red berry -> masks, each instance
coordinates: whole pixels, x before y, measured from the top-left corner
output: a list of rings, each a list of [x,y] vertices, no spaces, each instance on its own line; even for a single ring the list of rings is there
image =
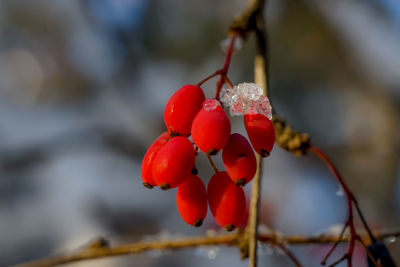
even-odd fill
[[[173,188],[179,185],[191,174],[195,161],[195,151],[191,142],[185,137],[173,137],[159,150],[153,161],[152,168],[152,175],[155,183],[165,190],[166,189]]]
[[[156,184],[153,179],[152,174],[152,164],[156,154],[168,141],[170,138],[170,134],[167,132],[165,132],[160,135],[148,149],[142,161],[141,172],[142,179],[143,183],[144,186],[150,189],[157,185]]]
[[[253,147],[255,151],[263,157],[265,157],[269,155],[273,147],[275,140],[275,133],[273,125],[270,119],[265,116],[261,114],[245,114],[244,119],[245,126],[248,136]]]
[[[176,200],[177,204],[177,208],[183,220],[190,225],[192,225],[197,227],[201,225],[207,213],[207,196],[206,189],[204,184],[198,176],[194,175],[190,175],[182,184],[178,186]]]
[[[244,217],[246,204],[246,200],[244,192],[242,188],[235,185],[229,177],[226,172],[217,172],[211,179],[208,185],[207,192],[208,201],[210,209],[214,217],[220,226],[224,227],[226,230],[230,231],[234,229],[240,225]]]
[[[217,100],[209,99],[204,101],[202,109],[198,113],[194,119],[191,130],[192,138],[195,144],[204,152],[212,155],[217,153],[221,149],[225,146],[229,138],[231,129],[230,121],[225,112]]]
[[[204,93],[200,87],[193,85],[186,85],[181,88],[176,92],[172,96],[169,100],[166,106],[164,113],[164,120],[168,130],[173,135],[189,136],[190,134],[192,122],[194,118],[198,112],[200,110],[205,99]]]
[[[252,148],[250,144],[245,137],[237,133],[231,135],[227,144],[223,149],[222,156],[225,168],[230,178],[234,181],[236,185],[242,186],[249,182],[254,176],[256,172],[257,166],[256,158]]]

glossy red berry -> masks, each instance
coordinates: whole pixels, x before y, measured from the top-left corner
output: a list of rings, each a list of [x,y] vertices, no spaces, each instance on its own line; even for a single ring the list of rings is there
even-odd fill
[[[273,124],[270,119],[265,116],[261,114],[245,114],[244,118],[244,122],[247,133],[254,150],[258,153],[263,157],[265,157],[269,155],[273,147],[275,140],[275,133],[274,129]]]
[[[201,225],[207,213],[207,196],[206,189],[204,184],[198,176],[194,175],[190,175],[183,183],[178,186],[176,200],[178,210],[183,220],[190,225],[196,226],[197,227]]]
[[[152,173],[152,164],[156,154],[168,141],[170,138],[170,134],[167,132],[163,132],[148,149],[142,161],[141,172],[142,179],[143,183],[144,186],[150,189],[157,185],[156,184],[153,178]]]
[[[250,144],[245,137],[237,133],[231,135],[227,144],[224,148],[222,153],[222,157],[224,164],[226,170],[229,176],[235,183],[237,185],[243,186],[251,180],[254,176],[256,172],[257,168],[257,164],[255,155],[252,148]]]
[[[207,194],[209,206],[212,213],[214,217],[220,226],[224,227],[226,230],[231,231],[240,225],[243,219],[245,214],[246,200],[244,192],[242,187],[236,186],[234,182],[233,183],[226,172],[218,172],[213,176],[209,182],[207,189]]]
[[[200,87],[193,85],[186,85],[181,88],[176,92],[172,95],[167,104],[164,113],[164,120],[168,130],[173,135],[189,136],[190,134],[192,122],[194,118],[198,112],[200,110],[205,99],[204,93]]]
[[[230,135],[231,127],[230,121],[222,107],[218,101],[214,99],[209,99],[204,101],[202,109],[198,113],[194,119],[191,130],[192,138],[195,144],[204,152],[213,155],[215,154],[225,146],[228,141]]]
[[[158,152],[153,160],[152,169],[152,176],[155,183],[163,189],[173,188],[179,185],[191,174],[195,161],[195,151],[191,142],[185,137],[178,136],[170,139]]]

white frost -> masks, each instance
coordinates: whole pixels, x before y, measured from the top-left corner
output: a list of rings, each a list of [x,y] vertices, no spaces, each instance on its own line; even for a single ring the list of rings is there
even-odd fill
[[[221,105],[217,100],[213,99],[208,99],[204,101],[202,105],[204,110],[208,111],[212,111],[221,106]]]
[[[268,98],[263,95],[263,89],[258,84],[252,83],[240,83],[231,89],[227,88],[222,88],[220,95],[221,100],[225,105],[230,107],[230,112],[231,116],[237,116],[247,114],[245,113],[255,114],[259,113],[271,119],[272,119],[272,112],[270,103]]]

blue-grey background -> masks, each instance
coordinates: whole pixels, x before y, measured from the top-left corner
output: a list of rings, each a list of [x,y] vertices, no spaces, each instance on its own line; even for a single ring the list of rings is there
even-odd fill
[[[175,191],[148,190],[141,185],[140,164],[146,149],[163,130],[163,109],[169,96],[182,85],[198,82],[222,66],[224,58],[220,46],[232,19],[246,5],[244,0],[201,1],[113,0],[54,1],[50,0],[2,0],[0,4],[0,266],[6,266],[54,254],[72,251],[99,236],[104,236],[114,244],[146,240],[164,239],[210,233],[209,229],[218,229],[209,214],[204,225],[199,229],[188,226],[180,218],[175,206]],[[374,229],[390,229],[400,225],[399,141],[400,58],[400,3],[396,0],[270,0],[267,11],[271,55],[270,90],[271,100],[279,113],[286,117],[299,130],[310,133],[314,143],[322,148],[332,158],[359,199],[366,216]],[[277,147],[264,164],[261,217],[261,223],[286,234],[310,235],[330,231],[335,232],[346,219],[346,206],[338,185],[322,163],[312,155],[298,159]],[[167,253],[150,253],[104,260],[82,262],[75,266],[246,266],[248,261],[240,261],[236,248],[210,248]],[[251,37],[233,58],[229,75],[234,84],[252,80],[254,41]],[[329,247],[324,245],[290,246],[305,266],[317,266]],[[260,249],[260,261],[263,266],[292,266],[291,262],[278,251],[265,246]],[[203,156],[199,164],[199,174],[206,183],[213,173]],[[391,239],[386,241],[396,259],[400,263],[400,245]],[[362,248],[356,248],[355,266],[366,266]],[[244,133],[241,118],[233,118],[233,130]],[[214,79],[204,87],[208,96],[214,95],[215,83]],[[344,245],[331,259],[339,256],[346,250]]]

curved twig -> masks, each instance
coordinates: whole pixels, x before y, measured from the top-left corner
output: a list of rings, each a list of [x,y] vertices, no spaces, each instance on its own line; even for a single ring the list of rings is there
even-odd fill
[[[212,237],[189,237],[175,240],[160,242],[161,241],[147,242],[140,242],[115,246],[97,246],[89,245],[84,249],[70,254],[58,255],[18,265],[15,267],[42,267],[53,266],[76,262],[85,260],[105,258],[139,253],[152,250],[177,250],[202,246],[213,246],[217,245],[238,246],[238,242],[243,236],[244,232],[240,232],[232,234],[225,234]],[[303,236],[284,236],[271,233],[271,234],[258,236],[259,241],[276,245],[281,243],[297,245],[304,244],[321,244],[341,242],[349,242],[349,236],[342,237],[335,235],[323,235],[311,237]],[[378,241],[387,238],[400,236],[400,229],[390,231],[382,231],[373,233]],[[361,235],[359,239],[366,243],[370,241],[368,235]],[[101,242],[105,244],[109,244],[109,242]],[[279,241],[277,239],[279,235]]]

